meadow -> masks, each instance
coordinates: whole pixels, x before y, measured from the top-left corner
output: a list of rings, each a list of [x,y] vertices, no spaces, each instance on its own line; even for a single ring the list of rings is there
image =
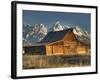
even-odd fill
[[[36,55],[28,54],[24,54],[23,57],[23,69],[34,69],[49,68],[53,68],[68,67],[75,67],[79,66],[77,67],[86,66],[90,66],[91,65],[91,61],[89,60],[91,60],[91,56],[89,55],[53,55],[49,56],[43,55]]]

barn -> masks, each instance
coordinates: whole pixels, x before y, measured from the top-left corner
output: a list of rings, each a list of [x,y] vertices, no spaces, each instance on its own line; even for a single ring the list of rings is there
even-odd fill
[[[43,39],[39,42],[33,45],[29,46],[24,46],[23,48],[25,52],[25,53],[29,53],[37,55],[70,55],[85,54],[89,54],[90,52],[90,40],[86,38],[83,36],[81,36],[81,37],[74,34],[73,32],[73,28],[70,28],[65,30],[59,31],[55,31],[55,32],[53,31],[48,33],[44,38],[45,39]]]

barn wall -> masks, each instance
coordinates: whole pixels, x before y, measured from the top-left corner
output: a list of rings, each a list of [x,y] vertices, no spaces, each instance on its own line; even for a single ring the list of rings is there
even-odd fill
[[[82,55],[83,54],[90,54],[90,50],[88,46],[84,45],[81,44],[81,46],[77,46],[77,53]]]
[[[38,55],[42,55],[46,54],[46,51],[45,46],[31,46],[29,47],[24,47],[25,54],[29,54]]]
[[[90,47],[80,42],[78,42],[77,51],[78,54],[88,54],[90,49],[88,48]]]
[[[64,50],[63,46],[63,42],[61,41],[62,42],[57,42],[53,44],[47,45],[46,47],[46,51],[47,55],[60,55],[64,54],[64,52],[63,48]]]
[[[76,54],[77,41],[74,34],[71,32],[70,32],[66,35],[65,36],[63,40],[64,42],[64,51],[66,55],[71,55]]]
[[[82,47],[78,46],[77,49],[77,53],[80,54],[86,54],[87,52],[86,47],[84,46],[80,46]]]
[[[51,44],[49,47],[47,44],[46,49],[46,54],[48,55],[52,55],[53,53],[51,52],[53,52]]]
[[[63,45],[53,45],[53,55],[60,55],[64,54]]]
[[[75,35],[71,32],[69,32],[67,36],[66,34],[63,40],[64,42],[64,51],[66,55],[80,54],[85,54],[89,53],[89,47],[88,46],[84,44],[79,42],[78,40],[77,42]]]

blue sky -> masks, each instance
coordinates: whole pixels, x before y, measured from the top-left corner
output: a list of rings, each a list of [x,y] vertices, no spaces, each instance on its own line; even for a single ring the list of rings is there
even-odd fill
[[[72,25],[70,26],[78,25],[83,29],[88,31],[89,32],[90,32],[90,28],[91,24],[90,26],[91,15],[87,13],[74,13],[62,12],[58,12],[44,11],[35,11],[27,10],[23,10],[23,25],[29,24],[32,25],[37,24],[41,24],[41,23],[50,28],[51,27],[58,21],[60,21],[61,25],[70,25],[68,26]]]

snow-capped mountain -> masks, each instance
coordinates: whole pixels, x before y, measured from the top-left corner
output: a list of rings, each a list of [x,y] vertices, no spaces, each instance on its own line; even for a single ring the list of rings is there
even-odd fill
[[[29,41],[23,38],[23,44],[24,46],[28,45],[32,45]]]
[[[90,39],[90,35],[87,31],[82,29],[78,26],[73,26],[65,25],[61,25],[61,24],[58,20],[51,28],[47,30],[47,27],[43,25],[45,24],[37,24],[31,25],[27,24],[29,25],[24,25],[23,28],[23,41],[24,45],[31,45],[37,42],[39,42],[46,36],[48,32],[53,31],[61,31],[66,29],[73,28],[73,32],[76,36],[77,38],[82,40],[83,41],[87,41],[87,43]]]
[[[75,34],[76,38],[82,42],[84,42],[88,44],[90,44],[90,34],[86,31],[82,30],[79,26],[77,26],[73,28],[73,33]]]
[[[79,36],[82,36],[83,35],[83,31],[80,27],[79,29],[79,26],[76,26],[75,28],[74,26],[73,33]]]
[[[53,25],[54,26],[50,28],[50,31],[60,31],[65,29],[64,26],[61,25],[59,21],[58,21]]]
[[[24,26],[23,31],[23,38],[24,36],[23,42],[28,43],[26,44],[31,44],[29,43],[33,44],[33,43],[41,41],[45,36],[47,33],[47,28],[42,24],[36,24],[32,26],[31,27],[27,26],[28,27]]]
[[[75,35],[88,37],[89,39],[90,35],[86,30],[82,30],[79,26],[77,26],[73,28],[73,32]]]

